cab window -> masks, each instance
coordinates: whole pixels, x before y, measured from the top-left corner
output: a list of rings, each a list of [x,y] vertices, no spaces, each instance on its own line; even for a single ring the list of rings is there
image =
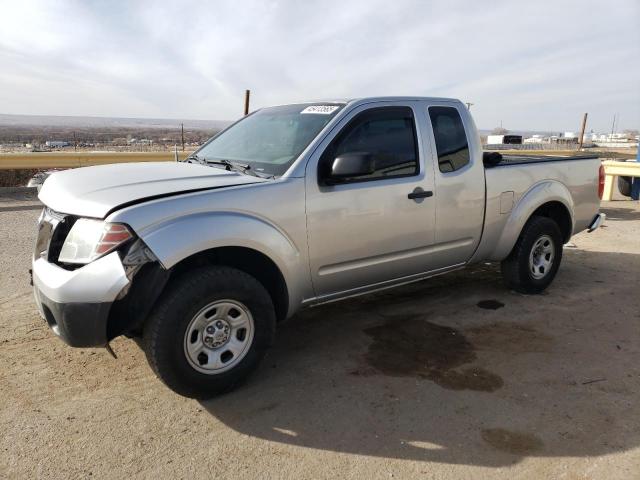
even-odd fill
[[[450,107],[435,106],[429,108],[429,112],[434,134],[438,159],[439,170],[444,173],[452,172],[460,169],[470,163],[470,157],[468,143],[461,117],[457,109]]]
[[[412,110],[408,107],[383,107],[364,111],[353,118],[334,140],[323,154],[320,164],[321,168],[329,168],[334,158],[343,155],[353,153],[363,153],[372,154],[374,161],[374,167],[372,172],[366,175],[361,175],[347,179],[347,182],[367,181],[414,175],[419,172],[418,159],[418,153],[415,123]]]

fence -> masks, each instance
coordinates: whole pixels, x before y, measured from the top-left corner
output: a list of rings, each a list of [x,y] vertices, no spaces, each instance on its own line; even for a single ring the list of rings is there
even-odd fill
[[[543,151],[576,151],[578,147],[577,143],[573,144],[569,143],[527,143],[525,144],[486,144],[482,146],[486,150],[521,150],[526,151],[530,150]]]

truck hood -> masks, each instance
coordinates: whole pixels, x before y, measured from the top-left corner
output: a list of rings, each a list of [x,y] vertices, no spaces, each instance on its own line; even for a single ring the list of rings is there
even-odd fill
[[[146,200],[196,191],[214,189],[263,182],[267,180],[215,167],[179,162],[146,162],[140,163],[114,164],[88,167],[55,172],[46,180],[39,194],[39,199],[48,207],[58,212],[88,217],[103,218],[111,211],[116,208]]]

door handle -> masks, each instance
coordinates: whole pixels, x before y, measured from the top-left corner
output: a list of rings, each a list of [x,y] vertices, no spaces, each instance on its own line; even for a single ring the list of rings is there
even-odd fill
[[[412,192],[408,194],[408,199],[412,199],[413,200],[425,198],[433,196],[433,192],[431,191],[425,191],[421,188],[420,187],[416,187]]]

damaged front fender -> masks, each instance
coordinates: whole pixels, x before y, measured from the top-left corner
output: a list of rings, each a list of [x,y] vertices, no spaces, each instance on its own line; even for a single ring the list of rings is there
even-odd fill
[[[125,255],[122,261],[129,284],[119,294],[110,311],[107,327],[107,336],[109,340],[121,335],[136,336],[141,334],[143,325],[170,277],[170,271],[164,268],[144,242],[138,239],[131,246]]]

